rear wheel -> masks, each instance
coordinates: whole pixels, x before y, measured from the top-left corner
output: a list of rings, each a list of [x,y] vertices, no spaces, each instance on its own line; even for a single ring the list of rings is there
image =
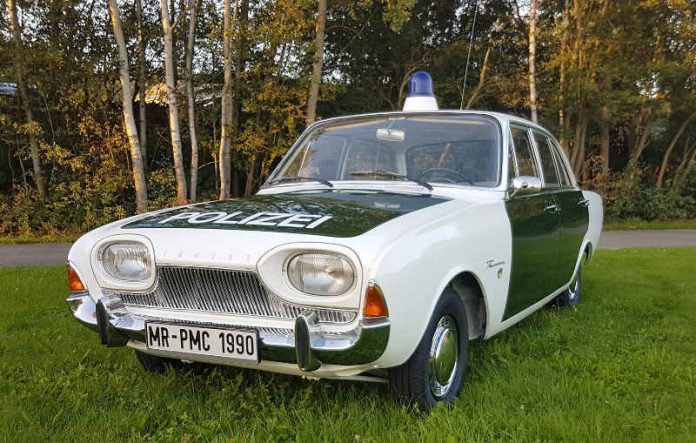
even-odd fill
[[[583,259],[581,259],[574,276],[567,289],[557,296],[552,305],[557,308],[568,308],[575,307],[580,302],[582,286],[582,269]]]
[[[158,374],[162,374],[166,372],[167,368],[177,369],[182,367],[184,363],[179,360],[157,356],[145,353],[141,351],[134,350],[136,358],[143,367],[145,371]]]
[[[417,404],[421,410],[427,411],[440,402],[448,404],[460,393],[468,358],[468,327],[465,306],[459,297],[452,290],[446,290],[438,303],[424,335],[414,353],[406,363],[389,371],[389,381],[399,397],[410,404]]]

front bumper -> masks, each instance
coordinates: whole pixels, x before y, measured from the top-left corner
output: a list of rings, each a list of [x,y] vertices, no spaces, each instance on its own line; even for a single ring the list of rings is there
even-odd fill
[[[259,327],[260,344],[259,349],[261,361],[296,364],[301,372],[313,372],[326,365],[363,366],[375,361],[384,353],[389,337],[390,325],[387,319],[365,319],[358,321],[354,328],[340,333],[322,331],[315,317],[310,314],[303,314],[296,318],[294,330],[280,331],[276,329]],[[145,341],[145,325],[147,321],[161,319],[129,313],[119,298],[104,297],[95,303],[87,291],[69,296],[67,301],[74,316],[79,322],[98,333],[102,344],[109,347],[124,346],[132,342],[137,342],[137,347],[143,349]],[[193,360],[197,360],[196,356],[184,356]],[[231,329],[235,326],[225,325]]]

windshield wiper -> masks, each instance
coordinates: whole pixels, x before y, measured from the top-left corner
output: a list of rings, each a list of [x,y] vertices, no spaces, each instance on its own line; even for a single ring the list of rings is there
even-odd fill
[[[365,170],[361,171],[354,171],[349,174],[357,177],[368,176],[372,176],[385,178],[389,178],[393,180],[404,180],[413,182],[418,184],[422,186],[431,191],[433,190],[433,187],[428,183],[419,179],[410,177],[406,175],[400,174],[394,172],[382,170]]]
[[[278,183],[291,182],[306,181],[317,182],[329,187],[333,188],[334,186],[330,181],[322,179],[303,176],[285,176],[287,177],[282,177],[269,182],[269,186]]]

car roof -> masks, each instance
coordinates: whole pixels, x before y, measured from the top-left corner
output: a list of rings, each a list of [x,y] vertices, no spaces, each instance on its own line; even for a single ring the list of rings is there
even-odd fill
[[[418,111],[393,111],[358,114],[354,114],[329,118],[317,121],[312,125],[317,125],[325,123],[336,122],[362,117],[375,117],[398,116],[427,115],[483,115],[492,117],[501,122],[522,124],[545,132],[550,133],[549,130],[527,119],[518,116],[497,112],[481,110],[456,110],[440,109],[442,110]]]

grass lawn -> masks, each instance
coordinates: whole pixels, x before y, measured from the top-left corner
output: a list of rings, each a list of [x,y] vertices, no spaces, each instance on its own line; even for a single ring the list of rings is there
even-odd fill
[[[424,418],[393,402],[385,385],[334,381],[314,382],[294,377],[223,368],[207,373],[169,373],[163,377],[143,373],[129,348],[105,349],[98,344],[97,336],[71,319],[64,303],[64,267],[0,269],[0,441],[78,440],[87,441],[143,440],[190,441],[196,440],[409,441],[515,440],[520,441],[694,441],[696,426],[696,249],[600,251],[585,273],[583,301],[575,311],[543,311],[489,341],[473,343],[465,388],[451,409],[438,408]]]

